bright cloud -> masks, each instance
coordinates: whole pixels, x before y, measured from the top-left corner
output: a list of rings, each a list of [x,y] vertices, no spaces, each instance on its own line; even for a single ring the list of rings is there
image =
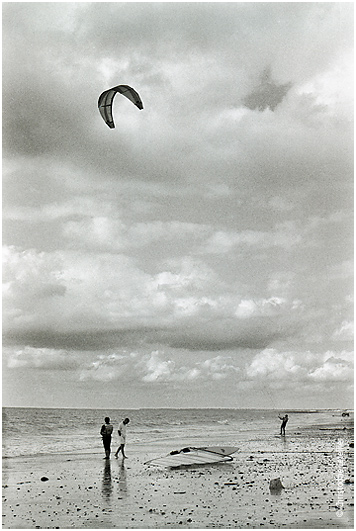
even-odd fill
[[[353,380],[353,357],[352,353],[343,353],[339,355],[329,352],[323,355],[319,355],[308,352],[279,352],[274,349],[266,349],[255,356],[251,363],[246,368],[246,373],[249,378],[262,378],[268,381],[298,381],[305,383],[313,381],[318,382],[342,382],[346,381],[351,383]]]

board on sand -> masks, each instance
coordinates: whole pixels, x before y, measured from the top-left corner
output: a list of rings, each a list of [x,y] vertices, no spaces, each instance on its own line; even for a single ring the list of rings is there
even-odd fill
[[[211,446],[207,447],[199,447],[199,449],[224,455],[230,455],[238,451],[238,448],[236,447],[226,447],[214,446]]]
[[[154,465],[158,465],[166,467],[176,467],[184,465],[189,465],[206,464],[233,461],[231,454],[239,449],[235,447],[205,447],[203,448],[187,447],[180,450],[171,452],[164,456],[158,457],[146,462],[145,464]]]

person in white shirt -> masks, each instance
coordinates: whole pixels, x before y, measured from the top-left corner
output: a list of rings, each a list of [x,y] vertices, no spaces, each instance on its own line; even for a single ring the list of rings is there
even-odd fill
[[[126,457],[124,449],[126,441],[126,435],[127,425],[130,421],[129,418],[125,418],[119,425],[118,433],[119,437],[119,443],[120,445],[117,450],[114,457],[118,458],[118,455],[121,450],[123,457],[124,458],[128,458]]]

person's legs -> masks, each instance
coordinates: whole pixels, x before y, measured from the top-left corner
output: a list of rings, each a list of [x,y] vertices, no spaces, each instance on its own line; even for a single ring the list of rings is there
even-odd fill
[[[122,445],[121,443],[117,450],[115,454],[115,457],[118,457],[119,452],[122,451]]]
[[[110,458],[111,448],[111,437],[103,437],[103,442],[105,453],[106,459],[108,459]]]
[[[124,447],[126,445],[122,444],[121,444],[117,451],[116,450],[115,457],[118,457],[119,452],[121,451],[123,456],[123,458],[127,458],[126,454],[125,456]]]

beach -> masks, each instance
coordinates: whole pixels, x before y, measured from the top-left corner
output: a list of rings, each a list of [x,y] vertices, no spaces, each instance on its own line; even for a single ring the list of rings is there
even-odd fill
[[[64,452],[53,454],[18,456],[3,458],[3,529],[38,528],[89,528],[99,529],[122,528],[148,529],[211,528],[353,528],[354,521],[353,421],[347,420],[342,423],[331,418],[329,423],[300,426],[290,430],[284,438],[275,434],[251,439],[251,434],[241,434],[239,448],[231,462],[178,468],[164,468],[143,464],[148,460],[180,447],[169,440],[127,442],[127,459],[116,459],[112,453],[110,460],[105,460],[103,451]],[[275,492],[270,490],[270,480],[279,477],[284,488]]]

